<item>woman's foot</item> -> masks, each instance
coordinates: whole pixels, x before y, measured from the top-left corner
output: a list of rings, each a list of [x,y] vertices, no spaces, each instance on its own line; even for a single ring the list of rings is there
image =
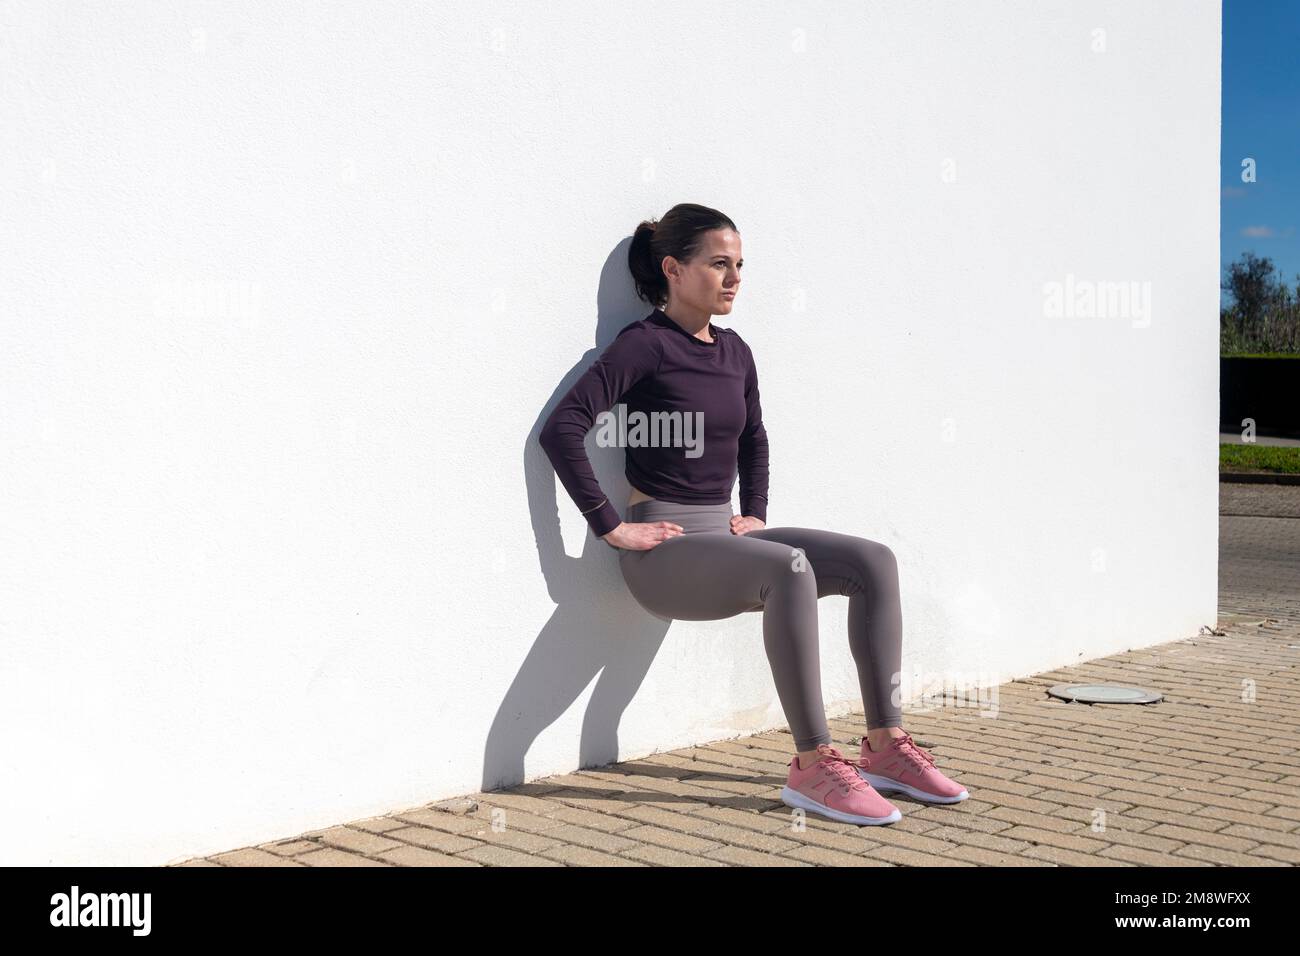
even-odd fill
[[[906,732],[900,727],[891,726],[867,731],[863,738],[864,743],[869,742],[871,750],[880,752],[890,746],[895,738],[903,736]]]
[[[837,821],[868,825],[887,824],[901,820],[901,812],[873,789],[872,785],[860,776],[853,763],[834,747],[822,744],[816,750],[822,756],[808,768],[802,768],[797,754],[790,762],[787,783],[781,793],[781,800],[788,806],[813,812]]]
[[[910,734],[906,732],[890,741],[884,749],[878,752],[871,748],[867,738],[863,737],[860,757],[855,766],[862,779],[879,790],[903,793],[923,802],[945,804],[960,802],[969,796],[966,789],[940,772],[931,756],[914,742]]]

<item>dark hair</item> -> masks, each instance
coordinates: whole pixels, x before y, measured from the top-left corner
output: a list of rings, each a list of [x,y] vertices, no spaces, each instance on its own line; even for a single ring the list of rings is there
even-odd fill
[[[674,205],[660,220],[644,220],[636,227],[628,252],[628,263],[639,297],[659,309],[667,303],[669,284],[662,267],[663,259],[669,255],[685,263],[693,258],[701,243],[703,233],[723,227],[738,232],[732,220],[718,210],[692,203]]]

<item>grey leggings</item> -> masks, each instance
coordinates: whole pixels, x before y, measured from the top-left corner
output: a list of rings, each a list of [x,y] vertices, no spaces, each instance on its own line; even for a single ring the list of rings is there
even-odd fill
[[[848,534],[797,527],[771,527],[741,535],[731,533],[732,504],[680,504],[653,499],[628,506],[624,520],[630,523],[668,521],[680,525],[686,533],[665,540],[648,550],[617,549],[623,578],[639,605],[658,617],[685,620],[717,620],[748,611],[762,611],[764,644],[778,694],[798,751],[807,751],[832,741],[822,697],[818,642],[818,599],[830,595],[848,596],[848,638],[857,669],[868,728],[901,727],[901,710],[894,702],[892,686],[901,676],[901,609],[897,564],[891,549],[880,543]]]

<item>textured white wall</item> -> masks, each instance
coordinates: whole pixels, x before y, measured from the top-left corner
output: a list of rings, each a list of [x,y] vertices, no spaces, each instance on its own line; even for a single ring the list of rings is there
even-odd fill
[[[745,239],[746,286],[728,320],[755,350],[772,448],[770,523],[826,527],[884,541],[900,557],[907,670],[1015,676],[1191,634],[1216,616],[1219,1],[754,4],[661,2],[635,11],[581,4],[6,4],[3,118],[0,620],[0,840],[6,864],[159,864],[585,765],[783,725],[755,615],[666,627],[634,605],[610,550],[591,536],[536,443],[536,430],[560,395],[625,323],[644,316],[623,264],[630,229],[682,200],[716,206],[735,218]],[[1044,284],[1149,282],[1149,315],[1049,316]],[[846,598],[821,601],[826,702],[838,713],[860,704],[845,637]],[[597,476],[623,506],[622,451],[594,447]]]

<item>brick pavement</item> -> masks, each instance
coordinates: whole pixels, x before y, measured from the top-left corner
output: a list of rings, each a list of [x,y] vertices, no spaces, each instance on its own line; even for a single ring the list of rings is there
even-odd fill
[[[1288,866],[1300,862],[1300,537],[1300,486],[1223,484],[1221,488],[1219,622],[1198,636],[1068,667],[999,686],[996,718],[982,717],[973,707],[904,708],[905,726],[972,795],[959,805],[929,806],[889,793],[905,816],[893,825],[864,827],[794,814],[778,800],[792,743],[786,731],[712,742],[340,825],[177,864],[183,866],[680,866],[1147,866]],[[1166,699],[1155,705],[1090,705],[1061,702],[1044,694],[1051,683],[1083,680],[1129,682],[1161,689]],[[863,724],[860,713],[830,721],[836,747],[854,753]]]

